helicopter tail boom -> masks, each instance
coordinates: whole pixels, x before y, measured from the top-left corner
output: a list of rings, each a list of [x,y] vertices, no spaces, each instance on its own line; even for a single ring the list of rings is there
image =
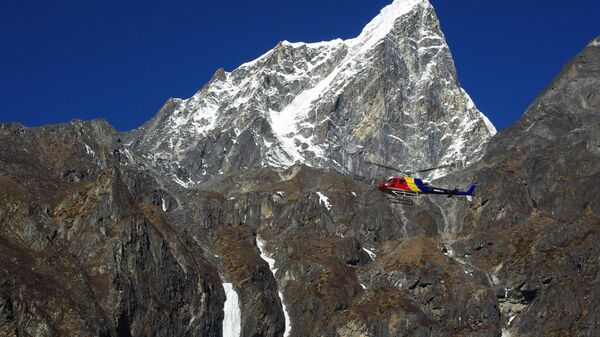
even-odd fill
[[[457,189],[439,189],[433,188],[432,192],[436,194],[444,194],[448,196],[450,198],[454,196],[473,196],[474,191],[477,185],[476,181],[472,184],[471,184],[469,188],[465,191]]]
[[[458,193],[458,195],[472,196],[477,185],[477,182],[473,182],[470,186],[467,191],[461,192]]]

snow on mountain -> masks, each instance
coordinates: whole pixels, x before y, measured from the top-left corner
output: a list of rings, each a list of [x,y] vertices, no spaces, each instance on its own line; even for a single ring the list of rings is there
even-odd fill
[[[224,304],[223,337],[239,337],[241,330],[241,310],[239,306],[239,301],[238,296],[231,283],[223,283],[224,291],[225,289],[226,299]]]
[[[496,131],[487,118],[479,112],[466,92],[459,85],[451,55],[432,7],[427,0],[396,0],[371,21],[357,38],[314,43],[292,43],[284,41],[254,61],[243,64],[232,72],[218,70],[207,84],[190,99],[170,99],[153,119],[126,136],[128,145],[154,167],[167,174],[181,185],[188,187],[228,171],[267,166],[288,167],[297,163],[364,175],[373,174],[373,168],[365,165],[363,159],[388,163],[403,167],[418,168],[455,162],[468,163],[479,157],[484,144]],[[437,171],[432,176],[442,175],[445,171]]]
[[[265,242],[259,237],[257,237],[256,242],[257,242],[257,246],[260,252],[260,256],[264,261],[268,263],[271,272],[274,277],[277,270],[275,266],[275,260],[266,253],[265,246]],[[280,289],[278,293],[281,303],[285,321],[285,328],[284,332],[283,337],[288,337],[291,331],[291,323],[287,309],[283,299],[283,295]]]

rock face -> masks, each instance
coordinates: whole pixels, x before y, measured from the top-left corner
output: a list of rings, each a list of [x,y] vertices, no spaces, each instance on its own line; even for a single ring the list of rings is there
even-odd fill
[[[288,168],[296,163],[366,176],[372,175],[374,168],[364,164],[363,159],[391,164],[407,169],[423,168],[458,162],[462,164],[479,158],[484,144],[496,131],[484,115],[480,113],[458,82],[453,61],[433,8],[427,0],[396,0],[369,23],[358,37],[346,41],[338,40],[316,43],[291,43],[284,41],[256,60],[242,65],[231,73],[219,70],[197,94],[186,100],[175,99],[168,101],[156,117],[126,136],[127,143],[152,166],[188,188],[219,174],[245,169],[271,166]]]
[[[204,258],[202,249],[187,235],[164,219],[155,201],[171,198],[148,173],[130,162],[116,132],[102,120],[30,129],[14,124],[4,124],[0,126],[0,255],[0,336],[112,336],[179,335],[220,336],[224,296],[217,269]]]
[[[223,332],[240,331],[240,336],[595,336],[598,332],[600,208],[597,189],[600,178],[600,36],[569,64],[517,123],[485,143],[492,129],[459,87],[448,51],[428,2],[396,0],[355,39],[315,44],[282,44],[259,59],[230,73],[218,72],[210,83],[189,101],[170,101],[155,118],[133,133],[120,135],[102,120],[28,129],[16,124],[0,124],[0,336],[223,336]],[[390,204],[373,186],[355,179],[354,174],[367,175],[360,158],[403,164],[412,160],[421,165],[461,160],[456,151],[473,153],[471,165],[433,182],[437,185],[467,184],[474,177],[480,182],[474,202],[459,198],[419,197],[412,206]],[[294,116],[283,129],[277,117]],[[238,298],[230,297],[226,307],[223,285]]]
[[[597,336],[599,317],[596,309],[600,298],[597,291],[599,278],[600,205],[597,188],[600,179],[600,37],[594,40],[574,59],[566,65],[558,76],[535,101],[516,124],[499,133],[490,143],[483,159],[465,172],[464,176],[475,176],[482,183],[477,202],[469,208],[463,209],[445,203],[438,206],[447,210],[447,221],[457,238],[452,247],[457,256],[468,256],[465,261],[489,273],[497,290],[504,319],[510,321],[509,330],[516,336]]]

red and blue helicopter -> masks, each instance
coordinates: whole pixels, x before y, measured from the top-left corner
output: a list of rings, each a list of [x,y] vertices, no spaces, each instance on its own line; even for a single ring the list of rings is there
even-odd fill
[[[442,168],[454,166],[455,165],[446,165],[412,172],[404,172],[408,176],[398,177],[392,177],[382,182],[378,185],[378,189],[389,195],[390,202],[404,204],[412,204],[412,198],[422,194],[445,195],[448,197],[461,196],[472,197],[478,182],[473,182],[467,190],[441,188],[432,186],[428,182],[418,178],[414,178],[409,176],[415,173],[421,173],[431,171]],[[403,172],[396,168],[377,163],[367,162],[369,164],[396,171]]]

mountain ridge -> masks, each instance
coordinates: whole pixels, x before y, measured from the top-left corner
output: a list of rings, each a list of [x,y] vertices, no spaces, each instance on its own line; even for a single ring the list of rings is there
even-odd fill
[[[477,110],[471,99],[459,85],[451,56],[433,9],[428,1],[398,0],[388,6],[353,39],[311,43],[282,43],[253,61],[245,63],[231,73],[218,69],[211,79],[198,93],[188,100],[175,99],[168,101],[155,118],[125,136],[126,142],[150,163],[186,187],[231,170],[265,166],[288,167],[296,163],[366,175],[373,169],[363,165],[362,160],[391,161],[401,166],[410,162],[400,157],[389,156],[388,149],[398,149],[414,165],[434,166],[456,161],[467,162],[477,156],[486,140],[496,132],[489,120]],[[430,148],[427,154],[411,153],[410,147]]]

